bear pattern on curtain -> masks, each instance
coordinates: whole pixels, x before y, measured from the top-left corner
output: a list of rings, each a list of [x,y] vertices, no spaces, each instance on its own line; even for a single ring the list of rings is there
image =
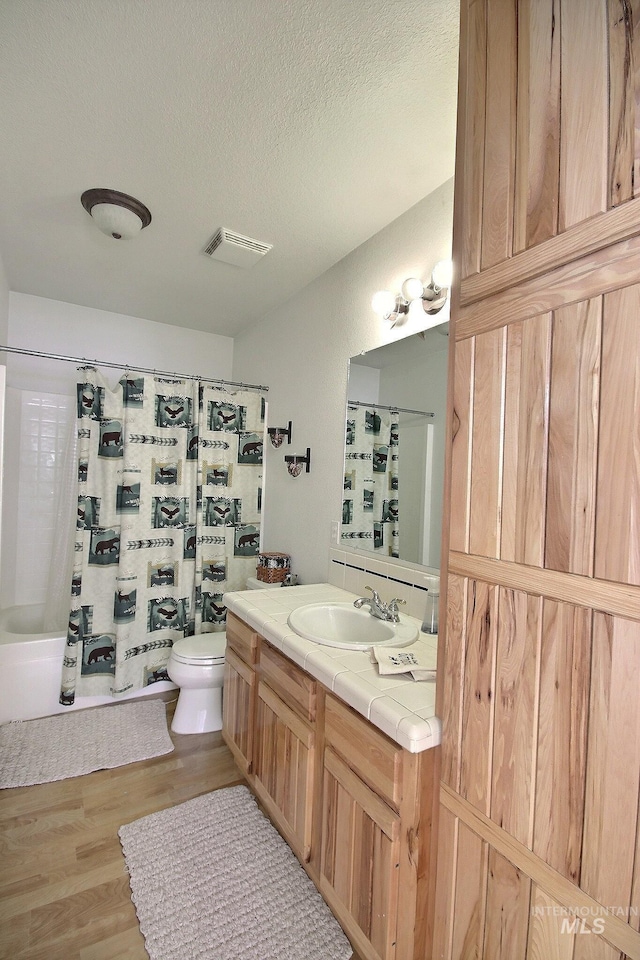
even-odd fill
[[[341,538],[348,545],[394,557],[399,556],[398,507],[398,477],[399,455],[398,442],[399,432],[397,411],[358,406],[349,408],[346,427],[345,467]]]
[[[248,389],[231,393],[216,384],[127,371],[113,390],[96,369],[83,367],[78,382],[78,508],[70,611],[60,703],[73,704],[76,695],[121,697],[168,677],[166,670],[172,644],[182,636],[226,629],[225,591],[241,589],[254,572],[259,549],[265,404],[263,394]]]

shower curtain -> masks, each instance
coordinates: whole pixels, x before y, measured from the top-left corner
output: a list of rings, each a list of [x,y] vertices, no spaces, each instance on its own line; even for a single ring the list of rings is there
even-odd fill
[[[399,557],[398,504],[398,470],[399,460],[398,437],[398,411],[359,406],[348,410],[346,434],[345,468],[341,539],[352,546],[392,557]]]
[[[230,392],[219,385],[127,371],[113,390],[95,367],[83,367],[77,384],[78,426],[77,461],[77,521],[69,619],[60,702],[71,705],[76,696],[122,696],[167,678],[166,666],[173,643],[182,636],[225,629],[226,617],[223,592],[242,588],[254,570],[259,549],[265,400],[261,393],[248,390]]]

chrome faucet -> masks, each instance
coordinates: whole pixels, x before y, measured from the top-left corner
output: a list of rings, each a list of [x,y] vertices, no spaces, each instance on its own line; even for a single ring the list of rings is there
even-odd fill
[[[399,598],[394,598],[387,605],[382,601],[377,591],[367,584],[364,588],[372,592],[372,598],[364,597],[360,598],[354,601],[354,607],[361,608],[364,606],[368,606],[372,616],[385,621],[397,623],[400,619],[398,604],[403,604],[407,602]]]

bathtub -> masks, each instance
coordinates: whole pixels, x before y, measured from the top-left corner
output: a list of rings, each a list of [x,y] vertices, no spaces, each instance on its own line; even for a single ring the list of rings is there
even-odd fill
[[[0,613],[0,682],[2,686],[0,697],[0,724],[10,721],[32,719],[115,702],[112,697],[77,697],[73,705],[64,707],[58,703],[66,633],[66,629],[43,632],[44,605],[24,605],[5,608]],[[176,685],[168,681],[159,681],[144,690],[132,692],[122,699],[138,698],[170,690],[177,690]]]

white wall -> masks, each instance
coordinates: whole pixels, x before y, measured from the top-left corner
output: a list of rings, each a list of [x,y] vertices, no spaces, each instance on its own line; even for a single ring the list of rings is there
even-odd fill
[[[7,344],[6,338],[8,334],[9,300],[9,287],[7,281],[3,263],[0,256],[0,344]]]
[[[125,368],[138,366],[216,378],[230,378],[233,360],[233,339],[203,332],[30,295],[11,292],[9,296],[9,336],[8,345],[75,357],[115,362]],[[66,376],[65,369],[75,381],[75,365],[43,360],[42,373],[55,379]],[[117,382],[121,373],[114,369],[112,381]],[[28,369],[35,369],[36,361],[30,359]],[[17,366],[18,361],[14,355],[12,363]]]
[[[9,288],[2,259],[0,256],[0,344],[6,345],[8,336],[9,312]],[[4,366],[5,354],[1,354],[0,365],[0,438],[2,438],[4,431],[5,401],[5,392],[6,372]],[[2,475],[4,452],[4,444],[0,441],[0,517],[2,513],[3,491]],[[0,540],[1,544],[2,525],[0,518]]]
[[[371,295],[379,289],[399,290],[404,279],[414,275],[427,280],[436,261],[451,256],[453,181],[449,181],[337,264],[284,305],[235,340],[233,377],[269,385],[269,424],[279,426],[293,420],[293,444],[267,450],[263,549],[291,553],[292,567],[304,583],[328,579],[331,523],[341,517],[347,363],[349,357],[412,333],[428,325],[420,304],[414,304],[405,326],[394,328],[371,312]],[[294,479],[287,474],[283,457],[287,453],[304,453],[308,445],[311,449],[311,472]],[[448,304],[437,317],[438,323],[447,320]]]
[[[55,575],[66,553],[63,537],[72,536],[75,512],[65,517],[59,499],[75,493],[75,472],[66,468],[69,441],[75,422],[75,394],[76,364],[7,353],[7,411],[4,450],[4,498],[0,587],[0,605],[9,607],[15,603],[44,602],[50,570]],[[218,379],[231,379],[233,352],[233,339],[14,292],[9,295],[7,346],[120,364],[122,369],[104,370],[115,385],[125,367],[143,366],[161,371],[197,374]],[[67,590],[55,583],[56,590]]]

